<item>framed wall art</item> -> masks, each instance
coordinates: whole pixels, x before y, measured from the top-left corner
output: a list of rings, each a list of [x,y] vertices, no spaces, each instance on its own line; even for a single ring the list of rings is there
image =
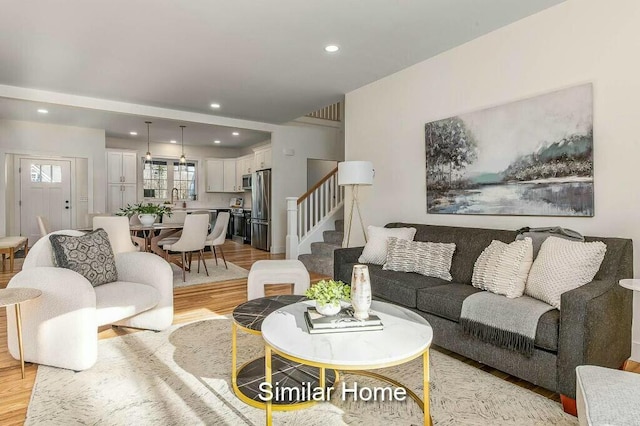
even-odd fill
[[[593,165],[593,105],[592,84],[587,84],[499,106],[427,123],[425,127],[427,202],[427,213],[434,214],[521,215],[560,216],[594,216]]]

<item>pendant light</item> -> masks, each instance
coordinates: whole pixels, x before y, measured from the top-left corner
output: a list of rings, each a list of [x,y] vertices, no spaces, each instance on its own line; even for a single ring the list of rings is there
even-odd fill
[[[182,133],[182,154],[179,160],[180,163],[186,163],[186,158],[184,152],[184,128],[187,126],[183,125],[180,125]]]
[[[147,146],[148,144],[146,155],[145,157],[147,161],[150,161],[152,158],[150,151],[150,135],[149,137],[150,131],[150,124],[153,122],[147,121],[144,122],[147,124],[147,136],[148,141]]]

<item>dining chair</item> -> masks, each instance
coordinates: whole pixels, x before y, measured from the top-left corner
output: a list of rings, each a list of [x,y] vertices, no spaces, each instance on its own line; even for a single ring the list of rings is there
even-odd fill
[[[170,239],[162,240],[158,243],[166,252],[166,257],[169,262],[170,252],[181,252],[181,264],[183,276],[183,283],[185,280],[185,274],[186,264],[188,260],[187,255],[197,251],[198,255],[198,274],[200,269],[200,260],[204,265],[206,275],[209,276],[207,266],[204,260],[204,250],[206,240],[209,220],[209,215],[199,214],[193,214],[186,216],[181,236],[176,242]]]
[[[146,252],[146,239],[130,235],[129,220],[126,216],[97,216],[93,218],[93,229],[103,228],[107,232],[112,249],[114,254],[137,251],[141,250]],[[135,241],[139,246],[134,245]]]
[[[41,216],[37,216],[36,218],[40,234],[41,237],[45,237],[47,235],[51,232],[50,227],[48,221],[45,217]]]
[[[230,212],[222,212],[217,215],[215,224],[213,229],[207,237],[206,241],[206,245],[210,246],[215,258],[216,264],[217,266],[218,262],[216,248],[217,246],[221,253],[226,269],[228,268],[222,247],[225,241],[230,216]]]

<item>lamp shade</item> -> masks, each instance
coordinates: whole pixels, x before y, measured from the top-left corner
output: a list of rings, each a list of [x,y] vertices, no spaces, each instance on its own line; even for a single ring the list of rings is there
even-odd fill
[[[372,185],[373,183],[374,171],[372,162],[364,161],[347,161],[338,163],[338,185]]]

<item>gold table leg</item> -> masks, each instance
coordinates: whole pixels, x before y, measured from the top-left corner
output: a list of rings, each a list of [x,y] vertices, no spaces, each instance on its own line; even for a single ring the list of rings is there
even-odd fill
[[[429,385],[430,381],[429,368],[429,348],[423,354],[423,404],[424,426],[431,426],[432,422],[430,412],[430,408]]]
[[[237,384],[237,326],[235,322],[236,321],[232,321],[232,385],[235,387]]]
[[[25,377],[25,368],[23,348],[22,332],[20,304],[16,302],[15,306],[15,310],[17,326],[17,334],[18,338],[19,350],[21,365],[21,369],[22,379],[26,378]]]
[[[319,369],[319,386],[321,389],[325,389],[326,379],[326,374],[325,369],[326,368],[322,367],[320,368]]]
[[[267,389],[271,390],[273,393],[272,383],[272,366],[271,359],[272,353],[270,345],[265,345],[265,381],[268,385]],[[266,426],[272,426],[272,399],[273,395],[272,393],[272,397],[265,401],[266,421]]]

